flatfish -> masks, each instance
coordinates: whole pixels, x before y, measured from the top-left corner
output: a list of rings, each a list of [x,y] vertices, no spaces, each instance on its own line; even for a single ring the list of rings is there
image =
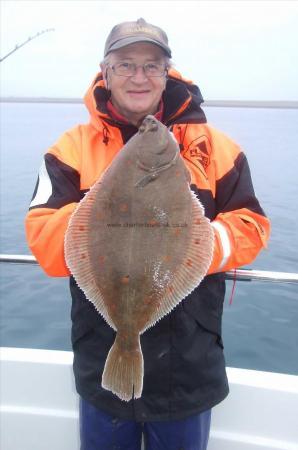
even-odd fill
[[[127,401],[141,396],[143,387],[144,361],[140,343],[140,335],[168,313],[198,285],[206,274],[212,259],[213,249],[213,234],[211,224],[204,214],[204,209],[197,197],[190,189],[190,176],[181,156],[177,142],[168,128],[152,116],[146,116],[137,132],[118,153],[109,167],[80,202],[71,217],[65,239],[65,256],[66,262],[78,285],[105,320],[116,332],[115,340],[107,356],[101,382],[103,388],[111,391],[121,399]]]

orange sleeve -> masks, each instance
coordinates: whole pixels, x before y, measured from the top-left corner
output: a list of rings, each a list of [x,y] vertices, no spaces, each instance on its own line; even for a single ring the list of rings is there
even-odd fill
[[[79,150],[72,138],[67,132],[60,139],[57,144],[46,153],[40,169],[38,179],[30,207],[25,219],[25,226],[28,245],[32,252],[43,269],[48,275],[62,277],[71,275],[66,265],[64,255],[64,238],[70,217],[76,206],[84,194],[80,189],[80,174],[79,169],[80,165]]]
[[[214,250],[213,259],[207,274],[226,271],[252,263],[262,248],[266,248],[270,233],[270,223],[267,217],[254,213],[249,215],[248,211],[235,211],[227,213],[222,213],[217,216],[216,220],[212,222],[214,230]]]
[[[64,238],[69,219],[77,204],[73,203],[65,206],[58,210],[46,208],[39,208],[33,209],[28,212],[25,220],[26,234],[29,247],[39,263],[47,275],[61,277],[71,275],[66,265],[64,255]]]
[[[215,242],[213,259],[208,273],[222,272],[243,266],[252,263],[262,249],[266,247],[270,233],[270,222],[259,203],[254,191],[249,165],[246,157],[237,144],[221,133],[214,131],[212,135],[212,156],[213,162],[209,175],[214,181],[214,199],[216,207],[216,213],[212,223],[215,234]]]

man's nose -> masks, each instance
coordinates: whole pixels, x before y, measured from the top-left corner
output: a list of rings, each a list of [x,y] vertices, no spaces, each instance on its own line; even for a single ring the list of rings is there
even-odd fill
[[[136,73],[132,76],[131,77],[132,81],[136,82],[138,83],[143,82],[148,80],[148,76],[147,78],[143,65],[142,67],[141,65],[136,67]]]

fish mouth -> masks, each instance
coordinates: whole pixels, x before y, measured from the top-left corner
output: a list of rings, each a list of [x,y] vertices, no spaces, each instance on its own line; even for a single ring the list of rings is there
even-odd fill
[[[155,132],[158,130],[158,126],[159,122],[158,121],[154,116],[150,115],[149,115],[145,117],[142,123],[139,128],[139,132],[142,133],[151,132]]]

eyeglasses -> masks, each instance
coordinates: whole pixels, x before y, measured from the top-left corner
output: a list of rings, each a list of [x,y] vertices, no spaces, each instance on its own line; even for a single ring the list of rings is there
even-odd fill
[[[110,66],[116,76],[123,76],[127,77],[134,76],[137,72],[138,67],[142,67],[144,72],[147,77],[160,77],[166,74],[167,70],[167,65],[160,63],[146,63],[142,65],[138,65],[134,63],[120,62]]]

